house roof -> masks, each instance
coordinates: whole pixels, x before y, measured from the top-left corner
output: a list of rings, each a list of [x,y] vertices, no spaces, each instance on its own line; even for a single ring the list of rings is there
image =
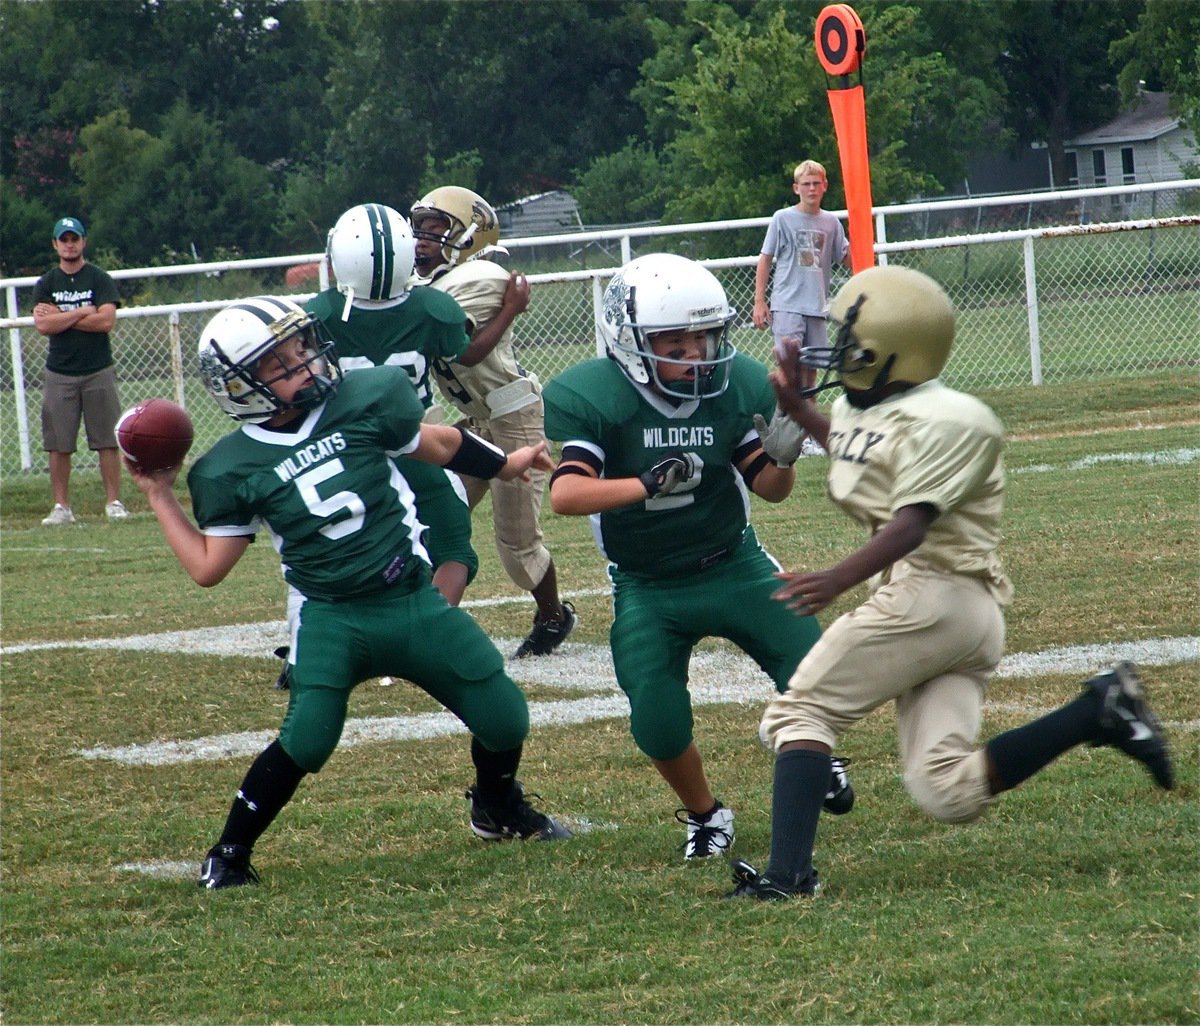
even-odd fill
[[[574,205],[574,198],[564,190],[551,190],[542,193],[531,195],[517,199],[496,207],[497,211],[519,209],[531,204],[545,201],[552,198],[556,200],[565,200]]]
[[[1140,91],[1131,108],[1121,113],[1111,121],[1097,128],[1064,141],[1066,148],[1108,144],[1155,139],[1179,127],[1180,119],[1171,115],[1168,109],[1170,98],[1168,93]]]

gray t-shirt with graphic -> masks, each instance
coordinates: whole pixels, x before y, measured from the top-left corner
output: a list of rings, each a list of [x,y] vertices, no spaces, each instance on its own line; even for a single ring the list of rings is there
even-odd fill
[[[825,317],[833,263],[844,263],[849,250],[848,238],[837,216],[823,210],[811,216],[792,206],[774,212],[760,252],[774,256],[774,274],[769,305],[770,311],[784,311],[811,316]]]

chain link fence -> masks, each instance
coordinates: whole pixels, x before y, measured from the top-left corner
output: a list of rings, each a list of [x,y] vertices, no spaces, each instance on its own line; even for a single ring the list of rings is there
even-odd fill
[[[920,269],[943,285],[959,312],[957,342],[942,378],[951,386],[971,390],[1172,371],[1195,373],[1200,356],[1200,180],[1153,187],[935,203],[877,210],[878,260]],[[752,329],[754,269],[767,217],[705,225],[640,227],[506,242],[512,265],[530,274],[531,304],[515,325],[520,362],[544,382],[574,363],[597,354],[595,315],[603,289],[614,270],[629,259],[650,252],[673,251],[701,260],[717,274],[739,316],[731,336],[740,350],[769,363],[771,332]],[[260,272],[252,287],[220,300],[122,308],[112,339],[124,407],[157,395],[177,400],[187,407],[196,426],[196,455],[233,427],[207,395],[195,372],[195,352],[202,325],[228,301],[260,292],[307,298],[320,284],[311,278],[304,288],[288,288],[282,269],[321,261],[317,255],[113,274],[126,279],[189,273],[219,274],[252,266]],[[22,314],[17,290],[31,290],[34,278],[6,281],[10,361],[0,371],[0,475],[48,472],[40,435],[41,377],[47,344]],[[82,449],[75,460],[78,469],[96,467],[95,455]],[[849,274],[838,268],[832,287],[835,292]],[[1123,219],[1100,220],[1115,210]]]

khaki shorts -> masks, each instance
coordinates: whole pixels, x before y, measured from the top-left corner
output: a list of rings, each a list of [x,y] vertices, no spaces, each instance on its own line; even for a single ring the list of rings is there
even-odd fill
[[[81,376],[70,376],[47,370],[43,372],[44,391],[41,419],[44,450],[53,452],[75,453],[81,418],[85,428],[90,450],[112,449],[117,447],[115,427],[121,413],[115,370],[111,366],[93,374]]]

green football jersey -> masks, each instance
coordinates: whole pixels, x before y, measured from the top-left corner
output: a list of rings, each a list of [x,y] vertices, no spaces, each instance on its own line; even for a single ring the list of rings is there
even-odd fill
[[[596,359],[574,366],[549,382],[544,391],[546,433],[550,439],[584,448],[602,463],[601,476],[612,478],[638,476],[673,451],[684,451],[696,458],[698,470],[678,491],[591,517],[594,533],[602,553],[625,573],[654,578],[677,577],[693,573],[721,558],[740,543],[749,518],[749,493],[734,463],[736,450],[758,440],[752,417],[757,412],[770,419],[776,402],[764,366],[739,353],[731,366],[729,387],[718,397],[673,404],[649,389],[633,385],[613,360]]]
[[[348,375],[332,398],[280,432],[248,423],[219,441],[192,466],[187,478],[197,524],[206,535],[249,536],[265,525],[280,555],[285,579],[307,597],[335,601],[382,591],[410,569],[413,558],[428,559],[420,542],[413,493],[391,457],[417,447],[423,409],[404,370],[388,367]]]
[[[373,366],[396,365],[406,370],[424,407],[428,408],[433,401],[430,373],[434,359],[456,360],[469,345],[464,312],[455,300],[442,291],[427,287],[415,287],[399,302],[385,305],[353,306],[348,319],[342,320],[347,298],[335,288],[316,295],[305,306],[320,319],[335,341],[340,365],[347,372]]]

